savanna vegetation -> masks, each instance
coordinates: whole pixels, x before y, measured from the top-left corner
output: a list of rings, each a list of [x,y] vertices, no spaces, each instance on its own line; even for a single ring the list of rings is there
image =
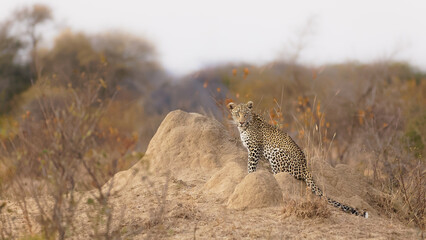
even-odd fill
[[[278,60],[260,66],[248,64],[227,64],[210,67],[177,79],[167,73],[160,64],[153,44],[145,39],[125,32],[109,32],[89,34],[69,29],[63,30],[49,47],[42,45],[43,29],[54,21],[54,14],[49,7],[41,4],[19,9],[0,25],[0,236],[5,239],[15,237],[7,230],[14,220],[8,218],[8,205],[3,199],[12,198],[19,201],[23,214],[28,214],[28,197],[32,197],[39,207],[43,238],[64,238],[72,234],[74,209],[82,200],[75,193],[81,190],[96,190],[100,193],[87,202],[92,208],[91,216],[106,226],[95,231],[99,238],[112,238],[115,233],[109,227],[113,212],[108,203],[108,194],[101,191],[102,186],[118,171],[127,169],[140,159],[161,121],[170,110],[177,109],[200,112],[212,116],[227,125],[229,117],[225,105],[231,101],[245,102],[251,100],[270,122],[288,132],[308,151],[306,155],[319,154],[332,165],[343,163],[349,164],[363,174],[368,182],[387,194],[375,201],[385,216],[399,219],[407,224],[424,230],[426,201],[425,159],[426,153],[426,74],[407,63],[388,60],[371,63],[350,62],[314,67],[299,64],[296,57],[289,60]],[[46,193],[53,205],[44,204]]]

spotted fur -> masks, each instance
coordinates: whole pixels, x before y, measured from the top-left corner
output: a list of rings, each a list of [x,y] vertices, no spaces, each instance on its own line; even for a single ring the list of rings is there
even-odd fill
[[[253,102],[249,101],[247,104],[241,104],[229,103],[228,107],[231,112],[232,117],[238,128],[243,145],[248,149],[248,173],[255,172],[259,160],[263,158],[269,161],[273,173],[276,174],[280,172],[287,172],[299,180],[304,180],[313,193],[321,197],[323,196],[327,199],[328,203],[349,213],[367,218],[369,214],[365,211],[362,212],[352,207],[343,204],[325,196],[319,187],[315,183],[310,172],[307,168],[307,164],[305,156],[301,149],[288,134],[269,124],[260,116],[253,111]]]

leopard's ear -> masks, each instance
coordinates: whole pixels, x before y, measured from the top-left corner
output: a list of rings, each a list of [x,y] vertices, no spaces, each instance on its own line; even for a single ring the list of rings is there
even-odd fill
[[[250,102],[246,102],[248,103],[246,104],[249,109],[252,109],[253,107],[253,102],[252,101],[248,101]]]
[[[231,110],[235,108],[235,103],[231,102],[227,105],[227,106],[229,110]]]

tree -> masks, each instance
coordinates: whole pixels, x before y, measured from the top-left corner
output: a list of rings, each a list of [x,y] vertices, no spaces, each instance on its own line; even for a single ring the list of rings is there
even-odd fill
[[[29,48],[32,64],[32,70],[34,74],[38,77],[40,77],[40,69],[38,64],[37,51],[38,44],[41,39],[41,34],[37,32],[37,29],[43,24],[53,19],[51,10],[48,6],[41,4],[36,4],[30,7],[25,7],[18,9],[15,13],[15,18],[17,21],[17,23],[20,23],[23,30],[23,36],[27,36],[29,43],[30,50]]]
[[[156,51],[153,45],[145,39],[128,33],[116,31],[95,35],[92,39],[93,45],[97,52],[99,52],[103,60],[107,63],[111,73],[113,73],[105,79],[113,86],[121,85],[120,86],[139,93],[146,93],[157,84],[159,79],[164,79],[163,72],[160,65],[157,61]]]
[[[155,50],[152,44],[143,38],[131,34],[120,32],[110,32],[93,35],[89,35],[78,32],[73,32],[68,29],[64,31],[56,37],[53,47],[39,52],[39,65],[43,67],[43,76],[49,76],[56,75],[54,83],[64,86],[68,84],[78,88],[84,86],[84,82],[91,78],[101,78],[108,86],[107,92],[102,95],[104,98],[110,96],[118,86],[122,89],[127,91],[127,96],[132,96],[138,98],[145,93],[148,94],[150,89],[159,85],[160,79],[165,79],[163,70],[157,60]]]
[[[20,64],[16,63],[16,59],[19,51],[22,49],[23,45],[22,41],[16,37],[11,34],[12,23],[10,21],[6,21],[0,24],[0,114],[4,113],[10,109],[10,102],[14,95],[26,89],[29,85],[28,79],[30,77],[27,64]]]

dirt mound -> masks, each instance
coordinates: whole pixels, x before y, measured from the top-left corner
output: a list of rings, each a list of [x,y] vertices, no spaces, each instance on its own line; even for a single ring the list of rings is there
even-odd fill
[[[338,164],[334,169],[330,164],[318,159],[312,159],[311,161],[310,168],[317,185],[321,188],[326,195],[347,205],[360,209],[367,210],[371,217],[371,214],[377,214],[377,212],[367,201],[372,197],[381,193],[366,183],[361,175],[348,165],[342,164]]]
[[[154,172],[164,172],[172,169],[172,174],[178,178],[186,179],[196,177],[194,174],[199,172],[201,176],[209,176],[229,162],[235,161],[244,162],[244,150],[237,147],[237,142],[231,139],[223,125],[215,120],[196,113],[188,113],[178,110],[168,114],[159,127],[155,135],[151,140],[144,158],[148,158],[150,163],[150,170]]]
[[[215,120],[197,113],[188,113],[180,110],[176,110],[169,113],[162,122],[154,136],[149,143],[146,153],[140,161],[128,170],[117,173],[104,187],[106,191],[112,181],[114,181],[113,194],[138,184],[141,182],[132,180],[148,174],[159,175],[171,175],[172,178],[188,181],[196,179],[204,181],[214,174],[221,174],[221,176],[232,176],[229,182],[216,180],[217,186],[212,182],[207,187],[214,193],[222,194],[221,187],[229,196],[235,186],[236,176],[241,176],[241,173],[234,175],[235,166],[245,166],[246,156],[247,154],[236,139],[232,139],[222,124]],[[237,163],[226,168],[228,172],[218,172],[218,169],[223,167],[226,163]]]
[[[288,173],[282,172],[275,175],[274,176],[282,191],[284,199],[287,200],[291,199],[298,200],[305,197],[307,192],[309,194],[310,191],[308,190],[304,181],[300,181],[296,179]]]
[[[235,162],[230,162],[225,165],[222,169],[215,173],[207,182],[204,187],[209,192],[215,194],[218,198],[223,199],[228,199],[230,195],[234,192],[235,188],[247,174],[246,168]]]
[[[173,179],[186,182],[197,181],[193,184],[201,184],[204,194],[210,194],[232,209],[256,208],[274,206],[285,200],[294,200],[306,198],[306,194],[311,194],[305,183],[296,179],[287,173],[281,173],[274,175],[266,171],[262,171],[247,175],[246,164],[247,153],[240,143],[239,139],[231,138],[224,126],[215,120],[196,113],[188,113],[178,110],[169,113],[163,121],[150,143],[146,154],[140,162],[130,169],[116,174],[112,180],[114,184],[113,192],[118,192],[127,189],[131,189],[140,184],[137,178],[147,175],[160,176],[166,174]],[[335,168],[318,159],[311,159],[310,168],[318,185],[326,194],[334,199],[358,208],[366,209],[370,212],[376,212],[367,202],[368,194],[373,191],[361,178],[356,172],[346,165],[339,165]],[[269,170],[269,166],[265,169],[265,164],[259,164],[259,170]]]
[[[227,202],[227,206],[234,209],[255,208],[271,206],[281,203],[281,198],[295,200],[306,197],[306,194],[311,194],[303,181],[297,180],[286,172],[275,175],[265,172],[258,172],[251,176],[247,176],[246,164],[247,153],[240,143],[239,139],[231,138],[224,126],[217,121],[197,113],[187,113],[183,111],[177,110],[169,113],[163,121],[149,144],[146,154],[141,161],[129,170],[116,174],[114,181],[114,190],[118,191],[136,185],[139,181],[133,181],[134,176],[139,176],[147,174],[146,170],[157,176],[167,174],[173,178],[184,181],[196,181],[203,184],[203,190],[207,193],[212,194],[223,202]],[[370,188],[361,180],[360,176],[347,165],[339,165],[335,168],[318,159],[311,159],[310,164],[314,177],[318,185],[329,196],[348,204],[375,212],[364,200]],[[260,163],[259,169],[270,170],[263,168]]]
[[[368,190],[368,186],[363,180],[362,176],[349,166],[343,164],[339,164],[334,168],[329,164],[319,159],[311,159],[310,169],[318,185],[326,192],[335,196],[351,197],[355,195],[365,196]]]
[[[234,192],[229,198],[227,204],[228,208],[241,210],[253,208],[259,208],[263,207],[276,206],[281,204],[283,200],[281,191],[280,187],[275,179],[271,173],[264,171],[257,171],[257,172],[249,174],[237,185]]]

